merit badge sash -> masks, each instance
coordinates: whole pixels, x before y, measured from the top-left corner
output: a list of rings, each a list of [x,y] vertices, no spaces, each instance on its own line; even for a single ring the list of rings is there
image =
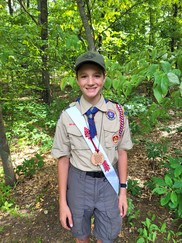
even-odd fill
[[[95,147],[99,148],[100,152],[103,156],[104,158],[102,163],[98,163],[101,168],[105,176],[117,194],[118,194],[119,190],[119,179],[108,157],[98,140],[96,136],[94,138],[90,139],[90,138],[87,134],[88,129],[87,126],[86,122],[83,116],[80,112],[76,106],[69,107],[71,108],[66,109],[66,111],[70,117],[74,122],[78,128],[81,132],[86,142],[94,155],[95,153]]]

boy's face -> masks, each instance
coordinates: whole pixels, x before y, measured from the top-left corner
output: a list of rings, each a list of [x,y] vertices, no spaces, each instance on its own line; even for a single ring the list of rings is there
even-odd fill
[[[85,63],[87,64],[83,64],[79,69],[77,73],[77,82],[82,92],[85,99],[90,103],[95,104],[99,101],[100,97],[101,91],[103,87],[106,77],[105,73],[103,71],[98,65],[90,63]]]

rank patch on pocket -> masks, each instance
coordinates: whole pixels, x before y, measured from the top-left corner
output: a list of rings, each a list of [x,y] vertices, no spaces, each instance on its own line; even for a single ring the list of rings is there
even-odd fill
[[[119,136],[118,135],[114,135],[112,138],[113,143],[116,144],[117,144],[119,140]]]

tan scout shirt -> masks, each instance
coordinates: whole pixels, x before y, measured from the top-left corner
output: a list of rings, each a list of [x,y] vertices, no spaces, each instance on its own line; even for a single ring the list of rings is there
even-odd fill
[[[69,116],[66,111],[63,111],[57,124],[52,150],[52,154],[55,158],[59,158],[63,156],[68,156],[70,159],[70,163],[75,167],[83,171],[97,171],[101,170],[99,166],[96,166],[91,163],[91,157],[92,153],[80,131],[76,126]],[[106,153],[110,161],[113,165],[117,163],[118,159],[118,150],[128,150],[132,148],[132,144],[128,122],[126,115],[124,118],[124,129],[121,137],[118,141],[113,138],[118,138],[120,125],[119,113],[116,107],[116,104],[109,101],[106,103],[102,95],[100,101],[95,105],[99,110],[95,115],[94,119],[96,127],[97,133],[97,137]],[[87,119],[85,112],[93,106],[89,103],[81,96],[80,102],[73,102],[70,106],[76,105],[76,106],[84,116],[86,121]],[[114,119],[112,119],[107,115],[107,111],[112,111],[115,115]]]

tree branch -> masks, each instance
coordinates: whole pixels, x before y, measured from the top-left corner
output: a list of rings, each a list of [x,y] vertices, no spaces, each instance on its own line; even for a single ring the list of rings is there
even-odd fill
[[[23,9],[33,21],[37,26],[38,24],[38,23],[34,17],[35,16],[33,16],[28,12],[23,3],[22,0],[18,0],[18,1],[20,5]]]
[[[98,33],[98,35],[102,35],[102,33],[103,33],[115,24],[121,17],[122,16],[127,14],[135,7],[140,4],[144,2],[145,1],[140,1],[142,2],[137,2],[137,3],[133,5],[123,13],[121,12],[120,11],[120,15],[116,18],[114,22],[112,22],[108,27],[107,25],[107,29],[106,27],[102,32]]]
[[[77,2],[78,8],[82,21],[85,31],[88,44],[89,50],[95,50],[95,46],[94,39],[92,33],[91,27],[89,23],[88,17],[85,11],[84,4],[82,0],[76,0]]]

